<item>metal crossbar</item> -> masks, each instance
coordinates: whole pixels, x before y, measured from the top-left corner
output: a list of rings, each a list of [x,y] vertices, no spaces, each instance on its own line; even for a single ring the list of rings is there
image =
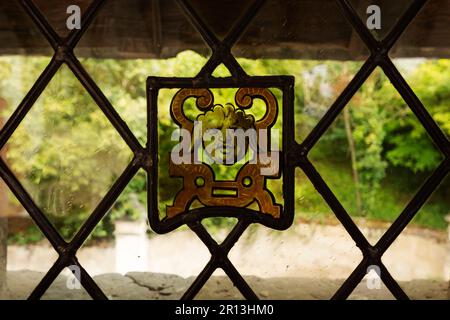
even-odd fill
[[[286,172],[301,168],[329,206],[363,254],[363,259],[334,295],[332,299],[346,299],[365,276],[368,265],[380,266],[382,281],[397,299],[409,299],[406,294],[391,275],[380,259],[402,232],[450,171],[450,142],[432,118],[390,59],[388,53],[427,0],[414,0],[385,38],[380,41],[376,40],[362,22],[348,0],[336,0],[345,16],[370,51],[370,56],[312,131],[300,145],[293,139],[283,148],[285,155],[281,168]],[[444,159],[376,244],[370,244],[308,158],[308,154],[377,66],[381,67],[396,89],[419,120],[443,155]],[[30,295],[29,299],[40,299],[64,268],[76,264],[81,270],[80,282],[93,299],[108,299],[76,258],[77,252],[140,168],[146,169],[150,179],[157,169],[151,156],[158,150],[150,144],[143,147],[74,54],[74,49],[106,1],[94,0],[83,16],[81,29],[72,31],[66,38],[61,38],[50,25],[46,18],[32,0],[20,0],[21,4],[54,50],[53,58],[3,127],[0,132],[0,150],[5,145],[61,66],[65,62],[134,154],[133,159],[70,242],[64,240],[6,164],[4,160],[0,158],[0,175],[59,255],[58,259]],[[238,86],[254,83],[263,86],[273,85],[274,81],[282,81],[274,87],[288,86],[282,100],[288,104],[293,98],[293,89],[290,81],[284,82],[283,78],[269,77],[249,77],[232,54],[231,49],[263,6],[266,0],[255,0],[223,40],[219,40],[186,0],[177,0],[182,10],[192,23],[212,50],[212,55],[195,78],[194,84],[210,83],[217,87]],[[212,256],[205,268],[184,295],[182,299],[193,299],[217,268],[223,269],[246,299],[257,299],[256,295],[230,261],[227,256],[232,247],[250,224],[256,222],[280,229],[286,229],[293,222],[287,219],[276,225],[245,209],[240,209],[238,222],[223,243],[217,244],[202,225],[200,217],[217,216],[236,216],[232,209],[224,207],[214,213],[197,210],[174,224],[165,226],[165,231],[173,230],[181,223],[186,223],[208,248]],[[213,70],[222,63],[230,70],[232,77],[223,80],[212,77]],[[284,194],[292,195],[294,191],[294,180],[288,176],[283,181]],[[283,130],[294,126],[293,116],[283,120]],[[180,86],[179,80],[166,78],[165,86]],[[189,80],[184,86],[194,85]],[[150,203],[149,209],[156,209]]]
[[[95,0],[87,10],[83,18],[81,29],[72,31],[67,38],[63,39],[57,34],[37,7],[31,0],[24,0],[20,2],[54,50],[54,55],[51,61],[12,115],[0,132],[0,149],[4,146],[63,63],[66,63],[92,97],[108,119],[134,153],[133,159],[89,217],[71,241],[67,243],[61,236],[7,166],[2,158],[0,161],[0,175],[52,245],[59,256],[57,260],[30,295],[29,299],[40,299],[45,292],[64,268],[74,264],[80,268],[80,282],[93,299],[108,299],[88,273],[80,264],[76,257],[76,253],[101,220],[112,206],[118,197],[140,168],[147,168],[146,152],[96,84],[83,67],[73,53],[74,48],[96,16],[105,1],[101,0]]]
[[[390,50],[427,1],[419,0],[413,1],[386,37],[381,41],[376,40],[360,19],[348,0],[337,1],[343,13],[371,52],[369,58],[328,111],[302,144],[298,146],[300,157],[297,162],[338,218],[363,254],[363,258],[361,262],[334,295],[332,299],[346,299],[360,282],[366,273],[367,267],[374,264],[380,267],[382,281],[397,299],[409,299],[406,294],[391,275],[381,260],[383,255],[425,203],[434,190],[438,187],[450,170],[450,143],[429,114],[423,105],[406,82],[388,56]],[[399,216],[374,246],[369,243],[319,174],[307,157],[308,153],[351,99],[355,92],[358,91],[376,66],[380,66],[410,108],[414,113],[445,157],[443,161],[415,195]]]
[[[253,300],[259,299],[230,261],[227,255],[239,238],[245,231],[250,224],[248,219],[242,218],[236,225],[224,241],[219,245],[211,236],[199,221],[189,224],[190,229],[195,232],[199,238],[209,249],[212,255],[211,259],[197,278],[183,296],[182,299],[193,299],[203,286],[215,270],[219,267],[223,269],[246,299]]]

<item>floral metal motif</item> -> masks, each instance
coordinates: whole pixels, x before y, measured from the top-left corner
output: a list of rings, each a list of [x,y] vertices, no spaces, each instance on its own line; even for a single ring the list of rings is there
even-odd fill
[[[191,148],[190,155],[192,162],[177,164],[170,158],[169,169],[170,177],[181,177],[183,181],[183,187],[176,195],[172,206],[168,206],[166,213],[168,218],[187,212],[193,202],[197,200],[204,206],[218,206],[247,207],[256,202],[261,213],[270,215],[276,218],[280,217],[281,205],[275,203],[274,195],[266,188],[266,178],[279,178],[279,168],[270,174],[263,175],[261,169],[268,166],[268,163],[262,163],[258,157],[253,162],[247,161],[243,164],[234,180],[217,180],[213,168],[208,164],[204,162],[199,163],[194,161],[194,148]],[[188,130],[192,136],[191,146],[195,145],[194,122],[185,115],[184,108],[186,100],[194,97],[199,114],[196,121],[201,122],[203,132],[208,129],[220,130],[224,134],[227,129],[254,129],[259,137],[262,129],[267,132],[266,143],[270,140],[270,130],[277,120],[278,110],[277,100],[273,93],[267,88],[239,88],[235,95],[236,107],[229,103],[224,106],[214,103],[214,95],[209,89],[203,88],[199,89],[185,88],[178,91],[173,98],[170,108],[172,118],[180,128]],[[240,152],[235,145],[231,150],[227,143],[227,139],[222,139],[224,157],[231,155],[235,161],[241,161],[243,154],[248,154],[249,144],[247,140],[244,152]],[[251,110],[255,98],[261,99],[266,104],[266,112],[261,119],[255,120],[254,116],[246,113]],[[268,154],[279,151],[267,150]]]

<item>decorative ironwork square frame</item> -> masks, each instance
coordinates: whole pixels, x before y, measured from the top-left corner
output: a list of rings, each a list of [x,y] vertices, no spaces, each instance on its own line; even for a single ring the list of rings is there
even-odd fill
[[[294,215],[294,179],[295,167],[290,164],[287,151],[295,148],[293,104],[294,100],[294,78],[290,76],[265,76],[261,77],[249,77],[239,80],[231,77],[225,78],[211,78],[207,80],[199,80],[195,78],[181,78],[149,77],[147,81],[148,119],[148,150],[150,154],[152,165],[152,170],[148,177],[148,216],[151,228],[157,233],[167,233],[182,225],[187,224],[211,217],[230,217],[247,219],[252,223],[258,223],[279,230],[287,229],[292,224]],[[280,169],[284,202],[279,219],[248,208],[224,206],[206,207],[190,210],[171,218],[160,219],[158,204],[158,164],[159,160],[158,139],[158,107],[158,94],[161,89],[175,89],[217,88],[229,88],[233,89],[242,88],[276,88],[282,92],[282,149],[280,153]]]

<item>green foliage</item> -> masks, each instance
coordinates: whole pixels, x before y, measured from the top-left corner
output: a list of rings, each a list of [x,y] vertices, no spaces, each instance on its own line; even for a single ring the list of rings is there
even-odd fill
[[[383,142],[385,138],[384,123],[386,115],[385,111],[377,101],[379,88],[382,84],[382,80],[379,69],[365,83],[359,93],[355,103],[348,105],[351,109],[354,121],[354,127],[353,136],[356,142],[357,154],[357,168],[360,174],[362,204],[363,213],[373,212],[377,204],[381,183],[385,175],[385,170],[387,166],[387,162],[382,158],[383,146]]]
[[[24,245],[37,243],[41,241],[44,237],[41,232],[36,225],[34,225],[24,230],[12,235],[8,238],[8,244],[13,244]]]
[[[421,172],[433,170],[442,158],[442,156],[434,145],[423,127],[398,94],[385,83],[380,91],[378,100],[381,106],[391,114],[385,125],[386,134],[385,145],[387,159],[393,166],[405,167],[415,172]],[[421,100],[434,120],[438,123],[446,135],[450,136],[450,60],[435,60],[421,63],[408,80],[415,93]]]
[[[66,239],[70,240],[129,162],[132,154],[111,124],[67,67],[63,67],[46,89],[8,144],[8,163],[39,205]],[[381,71],[377,69],[347,106],[351,117],[352,135],[355,142],[357,168],[359,172],[364,215],[369,218],[391,221],[403,210],[403,200],[414,191],[408,190],[410,177],[424,180],[439,163],[442,157],[414,115]],[[108,60],[84,59],[82,63],[142,144],[146,144],[146,79],[148,75],[169,76],[194,76],[205,62],[205,58],[192,52],[182,52],[174,59],[160,60]],[[295,95],[295,113],[296,137],[300,142],[317,123],[360,66],[358,62],[275,60],[257,60],[239,59],[245,70],[252,75],[293,74],[296,80]],[[352,179],[348,145],[343,119],[339,116],[311,153],[311,159],[346,208],[353,214],[359,214],[355,204],[355,186]],[[407,80],[432,116],[446,134],[450,135],[450,60],[433,60],[423,62],[407,76]],[[48,62],[49,58],[0,57],[0,96],[6,98],[9,108],[2,114],[8,118]],[[94,231],[92,239],[111,238],[114,219],[138,219],[146,215],[146,174],[141,170],[124,191],[111,210]],[[160,186],[160,210],[164,211],[181,185],[181,180],[168,178],[168,157],[175,143],[170,137],[175,127],[167,108],[161,108],[159,112]],[[330,210],[311,184],[304,178],[298,178],[296,189],[297,210],[299,215],[310,218],[330,216]],[[448,180],[413,223],[435,228],[445,228],[444,216],[449,210],[449,197],[444,194],[448,188]],[[224,104],[234,101],[234,90],[214,89],[215,103]],[[35,227],[25,235],[15,235],[11,240],[19,243],[37,241],[41,236]],[[160,106],[168,106],[176,90],[160,90],[159,101]],[[268,185],[281,203],[281,183],[272,182]],[[235,170],[221,166],[215,169],[220,177],[232,176]],[[225,223],[223,219],[209,219],[204,223],[213,228],[218,228]],[[216,76],[229,76],[227,69],[222,66],[215,71]],[[281,106],[281,93],[275,89],[275,94]],[[281,128],[282,119],[274,127]]]

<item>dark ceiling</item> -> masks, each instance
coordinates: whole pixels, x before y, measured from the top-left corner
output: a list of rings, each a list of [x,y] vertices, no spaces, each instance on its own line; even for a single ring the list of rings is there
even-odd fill
[[[342,15],[339,6],[332,0],[269,0],[265,5],[233,49],[233,53],[237,56],[253,58],[289,58],[312,59],[362,59],[367,55],[367,51],[356,33]],[[174,0],[108,0],[75,50],[77,55],[111,58],[166,58],[188,49],[207,54],[208,48],[186,18]],[[450,0],[430,0],[406,31],[393,50],[394,55],[400,57],[443,57],[450,58]],[[49,46],[20,5],[18,0],[0,0],[0,54],[51,54]],[[213,1],[209,0],[191,0],[192,4],[210,27],[220,36],[224,36],[231,26],[244,11],[250,1],[234,0]],[[382,0],[378,1],[350,0],[362,18],[366,19],[365,10],[369,4],[378,4],[382,10],[382,30],[377,32],[377,36],[382,39],[411,1],[401,0]],[[91,0],[35,0],[35,2],[58,32],[64,36],[68,31],[65,26],[67,5],[78,4],[84,12]]]

